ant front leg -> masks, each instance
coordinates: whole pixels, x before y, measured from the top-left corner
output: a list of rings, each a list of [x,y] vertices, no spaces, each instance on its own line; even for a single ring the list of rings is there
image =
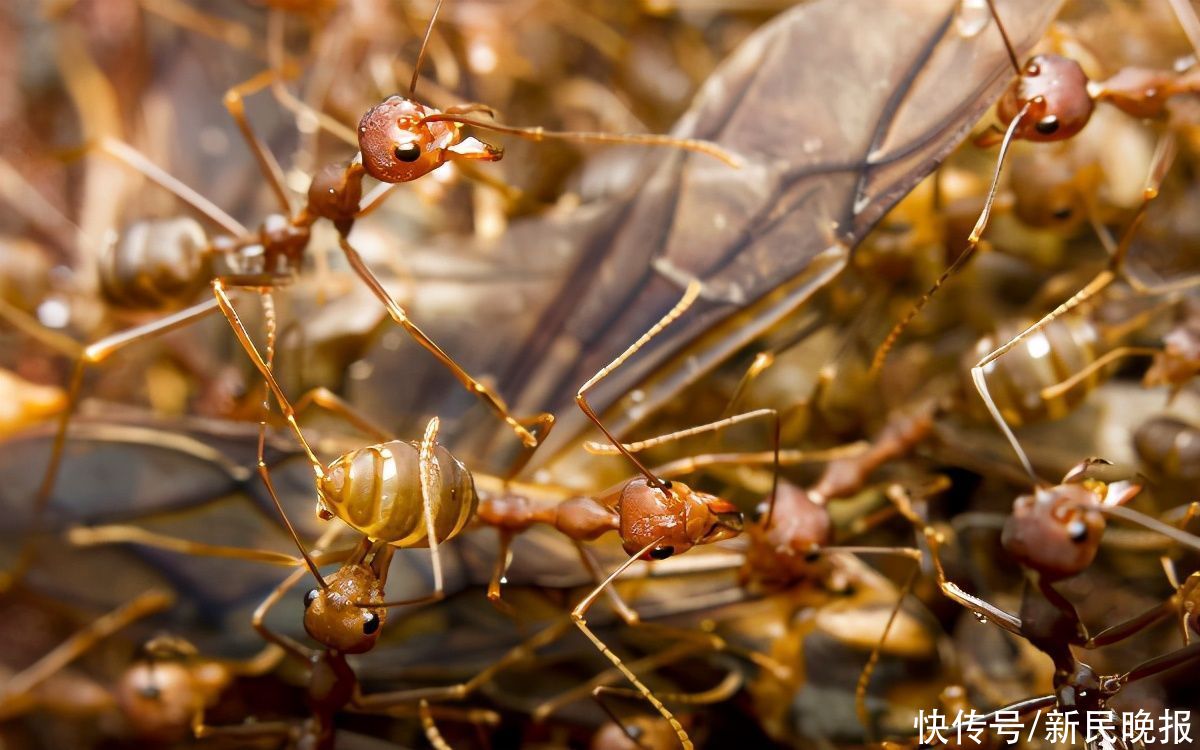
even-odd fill
[[[384,305],[390,317],[458,379],[467,390],[477,396],[515,432],[526,448],[531,450],[537,447],[553,426],[554,416],[544,412],[528,419],[518,419],[511,414],[503,400],[491,389],[471,376],[448,354],[416,325],[369,268],[358,253],[344,236],[339,236],[339,243],[351,266],[372,292]]]
[[[627,560],[575,607],[571,614],[572,621],[588,639],[633,685],[644,699],[648,701],[671,726],[684,750],[692,750],[693,744],[683,726],[666,707],[602,640],[588,627],[586,617],[587,612],[600,594],[621,574],[636,561],[644,556],[663,539],[659,538],[653,541]]]

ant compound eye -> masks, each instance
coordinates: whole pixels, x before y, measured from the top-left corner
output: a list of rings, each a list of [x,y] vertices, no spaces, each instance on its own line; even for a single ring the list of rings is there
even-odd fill
[[[393,153],[398,160],[404,162],[413,162],[419,159],[421,155],[421,150],[419,145],[415,141],[395,146]]]
[[[1040,120],[1034,125],[1037,132],[1043,135],[1051,135],[1058,131],[1059,127],[1059,121],[1056,115],[1048,115]]]
[[[667,546],[663,547],[658,547],[651,550],[649,554],[652,559],[659,560],[664,560],[673,555],[675,550],[673,546]]]
[[[315,588],[307,592],[304,598],[304,605],[306,610],[318,597],[319,595],[319,590]]]
[[[1082,519],[1077,519],[1070,522],[1067,527],[1067,533],[1072,542],[1081,543],[1087,540],[1088,536],[1088,528],[1086,523]]]
[[[372,612],[368,612],[364,614],[363,623],[363,634],[370,635],[376,632],[380,626],[380,619],[378,615]]]

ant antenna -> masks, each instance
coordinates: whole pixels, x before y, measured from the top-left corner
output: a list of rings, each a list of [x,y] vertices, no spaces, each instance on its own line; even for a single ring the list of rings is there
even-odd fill
[[[443,0],[437,0],[426,28],[425,33],[414,67],[409,92],[409,99],[414,97],[421,69],[426,52],[438,14],[442,5]]]
[[[870,367],[870,374],[877,377],[891,350],[903,332],[923,309],[944,283],[961,269],[973,254],[989,221],[997,191],[999,181],[1009,148],[1017,130],[1029,111],[1032,102],[1027,102],[1008,126],[999,149],[996,166],[984,206],[969,237],[967,246],[958,257],[938,278],[897,324],[892,329],[876,351]]]
[[[992,16],[1003,39],[1007,53],[1014,70],[1018,76],[1022,75],[1020,64],[1005,28],[1001,21],[993,0],[986,0],[988,6]]]

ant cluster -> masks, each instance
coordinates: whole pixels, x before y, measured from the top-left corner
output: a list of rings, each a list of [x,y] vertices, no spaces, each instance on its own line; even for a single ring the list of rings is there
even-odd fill
[[[789,9],[734,3],[429,2],[81,0],[53,8],[0,10],[0,32],[43,34],[55,51],[29,50],[1,111],[15,147],[0,151],[0,341],[0,497],[9,520],[0,534],[0,745],[18,747],[722,747],[731,744],[876,748],[998,746],[1021,721],[1020,745],[1045,747],[1036,716],[1072,717],[1087,747],[1143,747],[1150,717],[1181,747],[1196,690],[1184,677],[1200,658],[1200,502],[1192,491],[1200,432],[1193,382],[1200,366],[1194,212],[1200,22],[1186,0],[1150,4],[987,0],[816,0]]]

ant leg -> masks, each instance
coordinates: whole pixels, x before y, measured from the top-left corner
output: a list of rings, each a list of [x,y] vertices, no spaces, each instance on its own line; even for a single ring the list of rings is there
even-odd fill
[[[688,693],[660,693],[664,698],[675,702],[693,705],[706,705],[720,703],[732,698],[741,688],[745,682],[745,676],[738,669],[730,669],[718,684],[705,690]],[[592,691],[594,696],[599,693],[606,693],[636,699],[641,699],[641,694],[632,689],[607,686],[598,686]]]
[[[1101,690],[1107,694],[1113,694],[1129,684],[1187,664],[1200,658],[1200,643],[1193,643],[1178,650],[1146,661],[1128,672],[1102,681]]]
[[[121,162],[190,205],[233,237],[246,237],[249,233],[246,228],[202,195],[152,162],[149,158],[126,143],[106,135],[88,149],[93,148]]]
[[[299,427],[295,412],[271,371],[253,343],[245,326],[240,320],[225,289],[224,283],[219,279],[214,279],[212,285],[217,304],[226,318],[246,353],[264,378],[280,407],[286,421],[300,444],[314,471],[318,485],[318,494],[320,494],[320,481],[325,477],[325,468],[312,450]]]
[[[619,144],[676,148],[703,154],[716,159],[733,168],[742,168],[743,160],[712,141],[648,134],[616,134],[612,133],[548,131],[541,127],[513,127],[487,120],[481,120],[447,112],[425,116],[422,122],[452,122],[524,138],[535,142],[550,139],[572,141],[582,143],[615,145]]]
[[[46,326],[28,313],[0,298],[0,317],[21,333],[35,340],[56,352],[71,358],[79,358],[82,353],[82,346],[72,338]]]
[[[774,464],[774,451],[768,451],[700,454],[671,461],[652,468],[653,473],[663,479],[671,479],[698,471],[711,466],[734,464],[749,466]],[[870,444],[863,439],[852,443],[825,449],[804,450],[790,449],[781,449],[779,453],[779,466],[787,466],[823,462],[859,456],[867,450]]]
[[[1039,395],[1042,400],[1052,400],[1064,394],[1084,382],[1095,373],[1103,369],[1113,362],[1124,357],[1137,356],[1154,356],[1161,353],[1159,349],[1150,347],[1122,346],[1107,352],[1077,372],[1060,382],[1042,389]]]
[[[186,325],[212,312],[216,308],[209,302],[203,302],[155,320],[105,337],[85,346],[80,347],[67,391],[65,404],[60,412],[49,459],[34,500],[32,531],[27,534],[13,571],[0,578],[0,590],[5,590],[22,577],[34,560],[36,543],[45,511],[54,492],[64,452],[69,425],[78,402],[87,365],[101,362],[122,348],[138,341],[154,337]]]
[[[82,547],[115,544],[134,544],[189,555],[235,559],[291,567],[301,564],[303,560],[292,555],[267,550],[206,544],[149,531],[140,527],[129,525],[113,524],[90,527],[77,527],[68,531],[67,538],[72,545]]]
[[[680,301],[653,326],[621,354],[589,379],[577,392],[576,401],[582,411],[601,431],[613,446],[627,457],[649,481],[652,486],[661,487],[665,483],[648,470],[603,424],[583,395],[611,373],[679,317],[693,304],[701,291],[702,285],[698,280],[691,280],[688,285]]]
[[[451,747],[442,736],[436,725],[427,700],[422,698],[418,704],[420,719],[424,733],[431,746],[437,750],[451,750]]]
[[[668,443],[708,432],[717,432],[727,427],[762,417],[768,417],[778,422],[779,418],[776,409],[764,408],[739,414],[701,425],[690,427],[666,434],[630,443],[622,443],[619,448],[615,445],[596,441],[586,441],[583,448],[590,453],[598,455],[616,455],[624,453],[636,453]]]
[[[612,586],[606,588],[605,592],[617,615],[626,625],[635,626],[641,624],[641,618],[637,613]],[[600,585],[603,579],[601,571],[598,564],[585,545],[577,540],[573,540],[583,566],[592,578],[595,585]]]
[[[855,708],[860,723],[863,727],[868,741],[872,741],[874,732],[867,704],[867,694],[872,676],[882,654],[883,648],[895,620],[899,614],[905,597],[911,592],[920,572],[920,551],[912,550],[917,553],[915,566],[898,593],[896,602],[890,612],[879,639],[873,647],[863,668],[860,673],[855,689]]]
[[[1124,622],[1108,627],[1086,641],[1080,648],[1089,649],[1098,648],[1118,642],[1134,635],[1168,617],[1177,611],[1181,604],[1177,593],[1164,602]]]
[[[516,614],[514,608],[502,600],[502,594],[501,587],[506,573],[511,561],[511,544],[514,532],[504,529],[499,529],[497,557],[492,576],[489,581],[486,597],[490,603],[498,609],[512,617]]]
[[[890,485],[885,493],[905,518],[924,534],[935,569],[939,586],[944,595],[983,618],[991,619],[1000,627],[1016,635],[1024,637],[1020,618],[967,593],[956,584],[948,580],[945,574],[940,555],[940,547],[944,540],[943,535],[928,525],[912,508],[912,502],[906,489],[900,485]]]
[[[308,391],[295,401],[293,408],[298,415],[303,413],[310,405],[318,407],[340,417],[353,426],[379,442],[386,442],[397,439],[393,433],[378,425],[361,411],[325,387],[318,387]]]
[[[257,446],[257,470],[279,515],[308,568],[323,589],[327,587],[324,579],[286,513],[273,485],[269,468],[265,460],[266,416],[269,412],[271,390],[278,387],[272,375],[272,366],[274,357],[276,324],[273,298],[268,290],[260,294],[266,322],[267,346],[266,361],[256,361],[265,378],[270,378],[264,388],[263,411],[259,426]],[[235,330],[243,344],[250,341],[243,327],[239,332],[240,321],[236,321]],[[321,470],[316,468],[318,481],[317,488],[320,497],[320,482]],[[299,433],[298,427],[293,417],[289,420]],[[286,401],[280,400],[281,408],[286,408]],[[231,325],[235,324],[236,314],[230,321]],[[219,282],[214,281],[214,290]]]
[[[563,619],[547,627],[530,638],[512,649],[503,656],[466,682],[453,685],[431,688],[419,688],[366,695],[356,692],[351,702],[355,709],[374,712],[387,709],[395,705],[410,704],[423,699],[432,701],[459,700],[471,694],[481,686],[489,682],[498,674],[513,665],[531,658],[537,650],[560,638],[570,628],[571,620]]]
[[[272,631],[265,623],[266,616],[270,609],[308,572],[302,568],[298,568],[280,583],[255,610],[252,616],[252,626],[267,642],[278,646],[291,655],[304,662],[310,661],[314,652],[289,636]]]
[[[283,212],[290,216],[293,210],[284,184],[282,169],[272,153],[257,136],[245,112],[244,98],[257,92],[278,78],[279,74],[275,69],[269,69],[227,89],[223,97],[223,104],[235,122],[253,156],[277,199]]]
[[[0,717],[12,717],[21,711],[16,710],[28,702],[31,691],[102,641],[136,621],[166,609],[174,603],[175,597],[171,594],[161,591],[152,590],[142,594],[133,600],[94,620],[68,638],[27,668],[11,676],[0,691]]]
[[[198,11],[190,5],[179,0],[137,0],[139,4],[145,12],[153,14],[176,26],[217,40],[234,48],[249,52],[254,52],[255,41],[248,28],[240,24]]]
[[[998,154],[996,166],[984,206],[968,238],[967,246],[949,267],[945,269],[927,292],[914,304],[900,321],[896,323],[874,354],[870,370],[872,375],[877,376],[892,349],[900,336],[946,281],[964,267],[976,249],[988,224],[998,187],[998,183],[1007,154],[1016,131],[1027,114],[1031,104],[1026,103],[1009,125],[1003,137]]]
[[[586,682],[543,702],[532,711],[531,715],[536,724],[544,721],[563,707],[589,696],[594,696],[596,691],[604,689],[618,693],[618,689],[607,687],[624,676],[614,668],[609,668]],[[630,668],[639,672],[653,671],[677,662],[702,650],[702,646],[695,643],[677,644],[631,663]],[[640,699],[641,694],[631,690],[633,697]]]
[[[1024,637],[1020,618],[999,608],[992,604],[967,593],[956,584],[947,579],[940,557],[940,546],[945,538],[933,528],[925,527],[924,533],[933,560],[939,587],[944,595],[976,614],[980,618],[993,621],[1000,627],[1016,635]]]
[[[286,58],[283,41],[284,33],[284,13],[276,8],[269,8],[267,20],[267,33],[268,37],[267,58],[270,69],[274,74],[268,82],[273,96],[279,104],[299,118],[307,118],[317,123],[319,127],[355,149],[360,145],[353,129],[295,96],[285,85],[285,80],[294,76],[294,67]]]
[[[503,400],[491,389],[471,376],[447,353],[415,324],[372,272],[343,235],[338,241],[351,266],[385,307],[390,317],[458,379],[465,388],[476,395],[509,426],[528,449],[536,448],[554,424],[554,416],[545,412],[528,419],[519,419],[512,416]]]
[[[661,541],[661,538],[653,541],[627,560],[576,606],[571,613],[572,621],[603,655],[609,659],[613,664],[673,728],[684,750],[692,750],[693,744],[684,728],[662,702],[657,698],[604,642],[587,627],[586,613],[595,600],[619,575]]]

